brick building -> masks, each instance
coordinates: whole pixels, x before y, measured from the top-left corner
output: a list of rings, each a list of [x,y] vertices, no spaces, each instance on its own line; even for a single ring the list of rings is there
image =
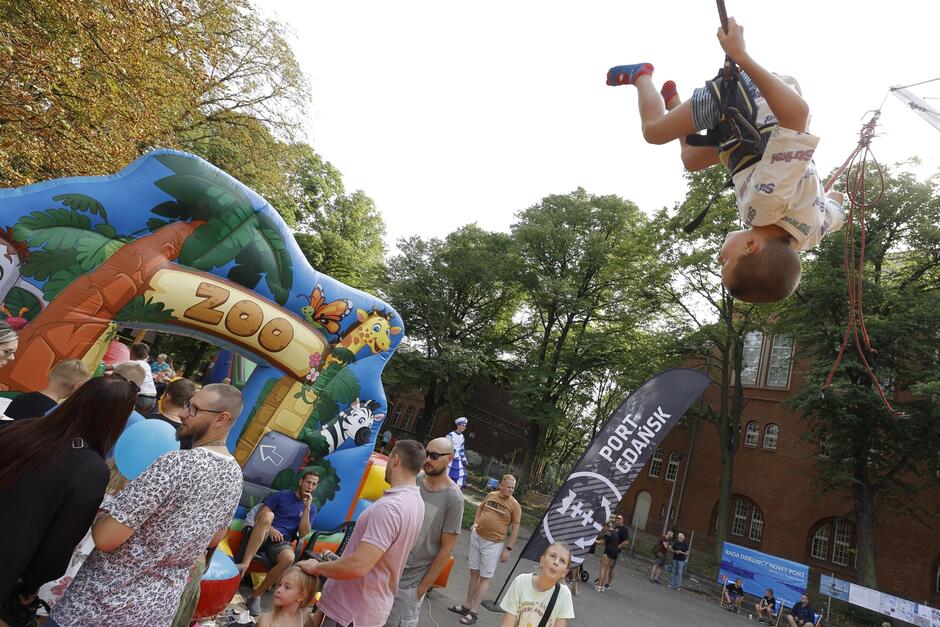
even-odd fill
[[[820,572],[855,581],[855,529],[851,519],[852,504],[849,492],[819,494],[813,485],[819,458],[826,455],[825,447],[806,439],[807,423],[783,402],[806,384],[799,367],[793,367],[792,346],[787,336],[765,337],[755,332],[746,337],[743,374],[745,405],[742,413],[742,443],[735,457],[728,541],[811,565],[811,588],[816,589]],[[693,549],[710,550],[715,541],[720,465],[717,431],[712,423],[700,422],[695,433],[685,420],[671,431],[619,506],[636,528],[657,534],[662,530],[672,494],[672,518],[684,532],[695,531]],[[937,607],[940,602],[940,523],[930,530],[910,514],[879,509],[875,541],[878,586],[881,590]],[[927,510],[935,512],[940,504],[940,479],[933,488],[917,497]],[[720,390],[715,384],[705,392],[705,402],[717,408]]]
[[[521,459],[522,449],[525,445],[525,421],[514,414],[510,408],[510,394],[497,386],[487,385],[478,390],[471,398],[462,414],[469,419],[469,427],[465,433],[467,449],[472,450],[484,456],[491,456],[504,461],[512,459],[515,453]],[[387,424],[398,437],[413,437],[417,417],[424,406],[423,396],[417,391],[389,391],[389,414]],[[457,417],[443,411],[438,413],[431,431],[431,437],[438,437],[446,434],[454,429],[453,420]]]

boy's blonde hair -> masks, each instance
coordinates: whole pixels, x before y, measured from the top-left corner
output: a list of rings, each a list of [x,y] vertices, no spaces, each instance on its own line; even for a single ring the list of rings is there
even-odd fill
[[[296,576],[301,590],[301,600],[300,609],[310,606],[313,602],[316,595],[319,590],[320,577],[311,576],[295,565],[290,567],[281,575],[280,580],[290,576]],[[281,608],[274,604],[272,611],[272,626],[277,627],[278,623],[277,619]]]
[[[799,284],[801,275],[801,269],[799,255],[790,245],[788,240],[783,238],[771,238],[766,241],[761,249],[756,253],[739,257],[726,280],[725,287],[734,298],[748,303],[771,303],[780,301],[790,296]]]
[[[81,360],[75,359],[69,359],[58,362],[50,371],[50,382],[54,380],[64,385],[70,385],[75,386],[85,382],[90,377],[90,373],[87,367]]]

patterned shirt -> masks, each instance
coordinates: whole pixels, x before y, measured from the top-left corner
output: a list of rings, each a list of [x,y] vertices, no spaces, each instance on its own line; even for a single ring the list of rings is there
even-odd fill
[[[198,557],[204,553],[213,535],[228,525],[240,498],[242,487],[241,469],[233,458],[201,448],[168,452],[159,458],[103,508],[118,522],[135,530],[127,541],[112,552],[93,552],[53,611],[53,620],[62,627],[121,626],[154,627],[171,625],[190,570]]]

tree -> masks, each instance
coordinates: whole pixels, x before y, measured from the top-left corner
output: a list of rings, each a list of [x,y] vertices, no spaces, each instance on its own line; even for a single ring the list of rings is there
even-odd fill
[[[727,232],[736,229],[738,212],[732,195],[724,195],[717,198],[701,226],[689,235],[680,226],[699,213],[715,192],[723,189],[726,173],[717,167],[687,175],[689,190],[686,199],[674,217],[669,217],[664,209],[657,215],[656,223],[661,225],[661,259],[677,270],[677,280],[660,286],[656,293],[666,306],[662,309],[677,337],[682,337],[688,355],[701,358],[706,369],[719,383],[719,403],[717,408],[709,405],[703,408],[703,417],[714,424],[718,432],[721,461],[715,556],[720,559],[723,542],[728,538],[734,459],[740,445],[741,419],[744,403],[742,386],[734,384],[741,380],[744,338],[748,332],[761,328],[769,317],[769,309],[735,301],[721,284],[721,269],[716,260]]]
[[[436,412],[445,404],[455,411],[460,410],[473,386],[483,380],[499,376],[501,357],[518,338],[522,330],[511,320],[519,303],[512,270],[514,262],[510,238],[506,234],[486,232],[475,225],[467,225],[450,234],[444,240],[413,237],[399,242],[400,253],[390,260],[384,297],[395,305],[406,324],[408,338],[400,347],[385,378],[394,389],[421,389],[426,402],[415,426],[420,439],[426,437],[431,430]]]
[[[908,172],[888,173],[885,178],[885,196],[867,214],[864,280],[864,317],[875,355],[877,377],[887,389],[891,404],[904,415],[892,415],[881,401],[851,339],[830,390],[822,397],[819,388],[808,384],[795,399],[795,405],[803,411],[810,429],[808,437],[822,446],[828,458],[821,461],[817,481],[824,491],[850,491],[854,508],[845,516],[855,520],[857,539],[857,567],[860,584],[877,588],[875,533],[879,510],[909,512],[930,528],[939,512],[927,511],[914,496],[917,490],[934,490],[940,435],[937,425],[940,417],[940,359],[936,350],[940,329],[940,199],[936,178],[920,183]],[[822,382],[832,366],[846,326],[848,312],[842,236],[826,237],[812,262],[805,264],[801,287],[782,312],[779,328],[793,334],[801,353],[811,359],[810,380]],[[861,237],[856,233],[855,248],[860,251]],[[876,173],[869,172],[868,181],[878,181]],[[867,198],[875,197],[870,187]]]
[[[520,258],[518,277],[524,299],[520,315],[530,333],[514,345],[513,402],[518,413],[527,419],[526,446],[524,464],[526,477],[530,477],[545,434],[565,416],[566,399],[581,386],[591,387],[595,376],[620,364],[625,348],[617,338],[628,337],[633,330],[652,329],[655,309],[651,288],[668,280],[668,272],[657,259],[654,233],[646,217],[631,203],[615,196],[594,196],[581,189],[568,194],[548,196],[538,204],[520,212],[512,228],[513,246]]]
[[[119,0],[38,0],[29,2],[8,1],[0,3],[3,28],[0,34],[0,133],[0,186],[16,186],[65,175],[105,174],[116,171],[147,150],[159,146],[187,148],[225,127],[237,128],[249,116],[285,139],[298,132],[308,89],[280,24],[260,18],[247,0],[162,0],[130,3]]]

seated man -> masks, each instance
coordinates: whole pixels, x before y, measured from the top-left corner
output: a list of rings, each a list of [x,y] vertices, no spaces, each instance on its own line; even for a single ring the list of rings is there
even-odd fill
[[[791,613],[786,616],[791,627],[810,627],[815,625],[815,613],[809,602],[808,596],[804,594],[800,597],[800,602],[793,606]]]
[[[317,510],[313,503],[312,494],[316,489],[320,478],[314,470],[306,470],[300,477],[297,491],[286,490],[269,494],[255,517],[255,525],[245,545],[244,557],[239,565],[240,572],[245,572],[256,554],[260,549],[274,564],[259,587],[251,592],[248,601],[248,608],[251,616],[261,615],[261,596],[278,581],[281,574],[294,563],[294,550],[291,546],[291,541],[297,536],[305,536],[311,531],[311,524]]]
[[[772,624],[773,613],[776,604],[776,600],[773,594],[773,589],[769,588],[766,591],[764,596],[755,605],[759,622],[767,622],[768,624]]]
[[[723,592],[723,601],[728,604],[727,609],[736,613],[739,612],[741,604],[744,598],[744,591],[741,578],[737,578],[732,585],[725,585]]]

